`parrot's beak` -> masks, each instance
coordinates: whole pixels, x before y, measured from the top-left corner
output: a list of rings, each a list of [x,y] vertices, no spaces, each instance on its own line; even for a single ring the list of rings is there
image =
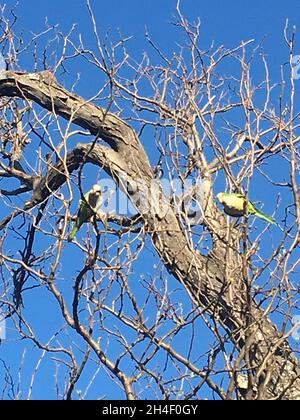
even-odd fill
[[[222,203],[222,193],[218,193],[216,197],[218,200],[218,201]]]
[[[101,195],[102,193],[100,186],[96,184],[96,186],[95,184],[92,190],[93,194],[97,195]]]

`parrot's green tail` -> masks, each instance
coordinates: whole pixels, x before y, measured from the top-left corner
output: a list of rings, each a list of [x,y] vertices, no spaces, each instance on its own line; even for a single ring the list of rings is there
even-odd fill
[[[67,240],[69,241],[67,242],[71,242],[75,237],[79,229],[78,226],[74,225],[73,229],[72,230],[68,236]]]
[[[268,222],[269,223],[273,224],[277,224],[276,220],[270,216],[267,215],[260,211],[256,209],[255,208],[255,212],[253,214],[258,217]]]

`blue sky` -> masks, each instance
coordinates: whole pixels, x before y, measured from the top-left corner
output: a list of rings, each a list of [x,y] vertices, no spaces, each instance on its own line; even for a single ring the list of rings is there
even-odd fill
[[[300,14],[297,0],[285,2],[274,0],[266,0],[262,2],[255,0],[234,1],[226,2],[219,0],[203,1],[181,0],[181,9],[187,18],[193,20],[199,17],[202,21],[203,35],[205,39],[209,41],[214,40],[218,43],[223,43],[229,46],[237,42],[254,37],[258,40],[266,36],[270,37],[270,43],[274,45],[281,39],[281,33],[287,17],[293,25],[298,23]],[[159,37],[159,42],[167,44],[172,38],[172,32],[167,25],[175,14],[176,0],[154,0],[150,2],[146,0],[132,0],[125,2],[118,0],[112,0],[108,2],[93,0],[91,4],[94,10],[99,26],[105,30],[110,27],[119,28],[122,32],[140,39],[146,25],[153,35]],[[35,0],[26,1],[20,0],[18,9],[23,20],[21,25],[28,30],[37,31],[43,28],[45,16],[50,23],[57,24],[66,29],[74,23],[81,25],[86,25],[89,17],[83,0],[54,0],[49,4]],[[8,8],[16,3],[13,0],[4,2]]]
[[[264,51],[267,55],[272,77],[279,82],[281,64],[288,60],[288,52],[283,39],[283,31],[287,17],[291,25],[300,23],[300,8],[297,0],[287,2],[266,0],[262,2],[258,0],[230,1],[213,0],[207,1],[181,0],[181,9],[186,18],[191,21],[201,18],[201,48],[208,48],[213,42],[216,47],[223,45],[228,48],[234,47],[243,40],[254,39],[258,45],[261,41]],[[141,58],[143,53],[148,47],[144,37],[145,26],[153,38],[168,55],[183,41],[180,33],[171,23],[176,20],[176,0],[121,0],[91,1],[100,32],[103,36],[110,28],[115,34],[118,29],[123,36],[133,36],[128,45],[128,49],[137,60]],[[52,0],[51,2],[34,0],[20,0],[15,12],[19,19],[16,28],[23,30],[26,38],[30,39],[32,33],[38,33],[44,29],[46,17],[50,25],[59,25],[62,32],[67,32],[75,22],[78,27],[78,33],[82,33],[85,43],[92,48],[96,44],[92,32],[87,8],[84,0]],[[40,290],[35,290],[26,299],[28,315],[39,318],[39,322],[36,326],[43,338],[49,338],[49,331],[59,328],[61,320],[49,318],[48,314],[51,310],[51,302],[47,301],[50,295]],[[0,358],[7,361],[17,373],[24,348],[21,343],[16,349],[13,326],[10,326],[6,343],[0,345]],[[100,83],[96,74],[91,73],[87,79],[83,73],[78,89],[83,96],[93,95],[93,89]],[[136,266],[136,278],[152,270],[154,260],[153,251],[149,242],[146,254],[149,258]],[[36,351],[31,343],[24,360],[26,382],[28,386],[33,366],[37,359]],[[38,381],[39,386],[33,392],[34,398],[54,398],[54,393],[49,391],[48,382],[41,377]],[[123,394],[115,388],[107,389],[108,397],[122,398]],[[77,71],[84,71],[80,63],[78,67],[70,66],[71,80],[75,80]],[[41,369],[45,379],[53,366],[50,362]],[[71,252],[73,260],[80,261],[80,250],[73,248]],[[146,148],[155,163],[156,151],[146,144]],[[34,71],[30,66],[30,60],[22,62],[25,71]],[[72,285],[61,283],[63,288],[72,290]],[[173,288],[178,286],[174,279],[170,279],[170,284]],[[15,1],[6,1],[8,11]],[[258,193],[259,198],[264,198],[263,188]],[[182,291],[179,287],[178,300],[182,299]],[[98,394],[96,389],[91,392],[92,396]],[[178,343],[180,349],[183,343]],[[204,341],[209,339],[205,336]],[[49,307],[49,312],[45,309]],[[274,197],[272,207],[275,201]]]
[[[278,63],[284,47],[282,40],[283,30],[287,17],[291,25],[299,23],[300,13],[299,5],[296,0],[285,2],[277,0],[266,0],[262,2],[255,0],[233,1],[227,2],[220,0],[203,1],[181,0],[181,9],[187,19],[193,21],[200,17],[203,45],[209,46],[213,40],[218,47],[221,43],[228,47],[232,47],[241,41],[253,38],[258,42],[264,39],[272,62]],[[128,1],[114,0],[107,2],[95,0],[91,2],[99,28],[104,33],[110,28],[114,30],[118,28],[123,35],[133,36],[132,47],[138,56],[145,48],[143,33],[146,26],[155,40],[165,49],[173,49],[176,42],[181,41],[174,27],[170,26],[169,22],[174,21],[176,0],[132,0]],[[63,31],[67,31],[75,22],[78,26],[80,31],[86,34],[89,23],[88,11],[84,0],[53,0],[51,4],[34,0],[25,1],[21,0],[17,9],[20,17],[20,25],[25,31],[37,33],[43,29],[46,16],[50,24],[58,24]],[[7,8],[16,3],[13,1],[6,1]]]

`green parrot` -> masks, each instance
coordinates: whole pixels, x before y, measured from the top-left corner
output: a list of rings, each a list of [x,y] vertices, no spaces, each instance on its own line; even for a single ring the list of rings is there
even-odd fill
[[[79,209],[77,215],[77,217],[72,230],[68,236],[68,242],[72,241],[81,227],[83,223],[88,222],[93,215],[98,213],[102,204],[103,200],[101,188],[98,184],[95,184],[89,192],[84,195],[84,200],[80,200],[79,205]]]
[[[217,198],[224,208],[225,213],[231,216],[236,217],[240,217],[245,215],[245,202],[246,198],[241,194],[231,194],[221,192],[217,194]],[[262,219],[272,224],[276,224],[275,219],[258,210],[250,200],[247,200],[247,206],[246,211],[249,215],[253,215]]]

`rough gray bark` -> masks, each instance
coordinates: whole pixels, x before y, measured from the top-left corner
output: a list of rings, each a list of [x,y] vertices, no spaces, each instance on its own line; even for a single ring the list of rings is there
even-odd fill
[[[103,139],[107,146],[95,140],[92,144],[80,143],[69,153],[66,161],[69,173],[77,169],[84,162],[89,162],[102,167],[119,182],[139,210],[151,236],[153,244],[166,267],[185,287],[193,300],[202,310],[206,311],[229,332],[231,339],[243,357],[249,354],[251,370],[247,376],[237,373],[232,385],[240,391],[240,398],[251,399],[257,398],[262,399],[300,399],[300,369],[298,361],[286,341],[258,307],[255,301],[247,302],[242,267],[242,258],[237,250],[241,232],[231,227],[229,237],[226,220],[216,206],[211,195],[212,187],[209,176],[206,181],[207,190],[204,223],[212,235],[214,244],[212,252],[206,256],[191,248],[184,231],[175,213],[165,197],[160,198],[167,211],[162,212],[159,207],[152,212],[140,207],[139,199],[142,194],[139,190],[141,182],[149,188],[154,184],[159,187],[153,175],[148,158],[136,133],[130,126],[117,116],[86,101],[82,98],[66,90],[58,84],[52,73],[46,72],[32,74],[3,72],[0,79],[0,95],[31,100],[48,110],[62,117],[87,130],[98,139]],[[36,182],[32,199],[24,208],[27,210],[44,201],[66,181],[65,166],[59,162],[54,168],[50,169],[46,176]],[[17,211],[0,223],[0,229],[21,212]],[[230,274],[225,267],[225,260],[230,261]],[[253,382],[259,383],[258,387],[252,387]]]

